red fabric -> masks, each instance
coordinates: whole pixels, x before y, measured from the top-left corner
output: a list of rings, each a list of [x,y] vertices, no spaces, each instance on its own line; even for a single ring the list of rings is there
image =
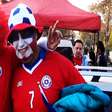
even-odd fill
[[[76,65],[81,65],[82,63],[82,58],[79,58],[75,56],[73,58],[73,64]]]
[[[10,110],[10,106],[11,108],[10,103],[10,96],[9,98],[10,93],[9,93],[11,89],[10,87],[11,85],[11,81],[10,83],[12,74],[14,67],[13,69],[14,65],[14,64],[15,63],[17,62],[14,57],[14,48],[10,46],[11,47],[7,46],[9,47],[5,47],[1,49],[0,50],[0,112],[9,112]],[[14,61],[14,63],[12,62]]]
[[[13,87],[12,94],[14,106],[14,112],[39,112],[43,111],[44,112],[48,112],[42,98],[37,82],[40,82],[40,86],[41,86],[48,100],[51,104],[55,102],[60,96],[61,89],[66,86],[82,83],[86,82],[84,80],[77,70],[78,69],[75,69],[71,62],[61,55],[56,53],[57,52],[48,52],[45,58],[41,64],[36,67],[32,73],[33,74],[28,73],[23,67],[18,68],[15,73],[14,76],[14,80],[12,85]],[[42,86],[48,82],[44,83],[45,79],[43,82],[43,80],[46,75],[50,77],[52,79],[47,87],[48,88],[43,88],[46,86]],[[31,110],[31,97],[32,99],[32,104],[33,106]],[[35,92],[31,94],[28,93],[32,91],[32,92]],[[34,98],[33,96],[34,94]]]
[[[20,30],[18,31],[23,30],[27,28],[36,28],[34,29],[38,30],[38,28],[30,24],[21,23],[23,24],[19,24],[13,27],[8,33],[9,34],[5,34],[8,36],[6,36],[9,40],[10,38],[10,36],[12,32],[18,30],[16,31]]]
[[[6,16],[4,11],[1,10],[1,7],[0,9],[0,19],[1,17],[0,22],[0,49],[6,46],[7,42],[5,37],[7,32],[8,32],[7,21],[8,16]]]
[[[100,27],[101,21],[99,16],[95,14],[87,12],[76,7],[71,4],[66,0],[59,0],[61,1],[53,0],[22,0],[22,2],[30,6],[32,9],[35,15],[37,21],[37,25],[41,27],[40,28],[44,26],[48,26],[53,25],[56,20],[59,20],[59,24],[57,25],[59,28],[70,29],[85,31],[96,31],[100,30]],[[20,4],[20,0],[15,0],[11,2],[0,6],[5,12],[8,16],[9,14],[11,9],[15,7],[19,2]]]

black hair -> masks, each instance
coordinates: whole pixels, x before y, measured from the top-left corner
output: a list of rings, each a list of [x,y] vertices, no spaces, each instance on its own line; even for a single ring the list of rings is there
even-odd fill
[[[84,54],[88,54],[89,50],[88,47],[85,47],[84,50]]]
[[[81,43],[83,47],[83,42],[79,39],[78,39],[74,42],[73,46],[75,46],[76,43]]]
[[[96,64],[96,59],[94,51],[91,49],[90,49],[89,54],[89,58],[91,59],[91,63],[94,67]]]
[[[102,41],[98,41],[97,45],[97,49],[100,49],[101,53],[104,53],[105,52],[105,48],[103,42]]]
[[[27,35],[38,34],[37,40],[38,39],[39,39],[41,35],[41,33],[39,33],[39,31],[34,27],[30,27],[22,30],[13,30],[9,36],[8,40],[10,43],[14,43],[13,42],[18,36],[18,32],[20,32],[22,34]],[[27,36],[26,35],[26,37],[27,37]]]

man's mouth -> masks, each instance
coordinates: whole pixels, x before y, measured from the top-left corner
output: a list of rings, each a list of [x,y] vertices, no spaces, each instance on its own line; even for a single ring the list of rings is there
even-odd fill
[[[18,49],[18,52],[22,54],[22,55],[25,54],[28,48],[29,47],[24,47],[26,48]]]

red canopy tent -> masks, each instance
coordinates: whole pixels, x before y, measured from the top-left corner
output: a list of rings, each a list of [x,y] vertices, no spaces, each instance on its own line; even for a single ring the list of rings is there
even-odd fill
[[[76,7],[71,4],[66,0],[59,0],[61,1],[55,0],[15,0],[13,1],[0,6],[2,10],[4,10],[7,15],[11,14],[10,13],[10,10],[14,7],[19,3],[24,3],[30,6],[32,9],[35,15],[37,22],[38,26],[49,26],[53,24],[57,20],[59,20],[59,24],[56,26],[59,28],[70,29],[82,31],[86,31],[97,32],[99,29],[100,31],[100,23],[101,25],[100,17],[98,15],[91,13],[87,12]]]

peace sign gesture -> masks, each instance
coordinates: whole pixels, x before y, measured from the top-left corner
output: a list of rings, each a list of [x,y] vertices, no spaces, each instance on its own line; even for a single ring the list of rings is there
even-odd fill
[[[48,34],[48,41],[47,45],[49,49],[54,50],[55,50],[60,41],[60,40],[62,37],[59,33],[58,29],[57,31],[56,28],[56,27],[59,22],[59,20],[57,20],[54,24],[54,25],[49,27]]]

